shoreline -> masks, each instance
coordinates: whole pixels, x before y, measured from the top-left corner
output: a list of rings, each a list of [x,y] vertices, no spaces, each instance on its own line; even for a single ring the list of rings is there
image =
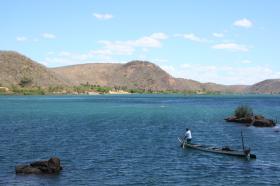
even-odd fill
[[[215,92],[196,90],[162,90],[140,89],[118,89],[110,87],[105,87],[89,85],[79,85],[81,86],[65,87],[58,86],[56,87],[22,87],[16,86],[8,87],[0,86],[0,96],[30,96],[32,95],[37,96],[41,95],[42,96],[46,95],[47,96],[69,96],[69,95],[73,96],[78,95],[76,96],[86,95],[90,96],[99,95],[130,95],[135,94],[158,95],[194,95],[209,96],[209,95],[222,96],[227,95],[246,96],[250,95],[255,96],[279,96],[280,94],[267,94],[245,93],[223,92]]]
[[[280,94],[256,94],[246,93],[242,94],[226,93],[215,94],[207,93],[203,94],[187,93],[149,93],[145,92],[147,93],[98,93],[94,94],[78,93],[57,93],[39,94],[22,94],[14,93],[6,94],[0,93],[0,96],[95,96],[114,95],[173,95],[192,96],[218,96],[216,97],[223,96],[280,96]]]

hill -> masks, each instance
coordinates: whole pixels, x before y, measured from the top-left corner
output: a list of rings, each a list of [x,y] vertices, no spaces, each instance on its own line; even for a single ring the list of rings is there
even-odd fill
[[[249,87],[248,87],[246,91],[250,93],[265,94],[279,94],[280,92],[280,79],[268,79],[255,84]]]
[[[182,79],[178,78],[174,78],[167,73],[155,64],[145,61],[132,61],[125,64],[88,64],[68,66],[64,67],[54,68],[54,72],[66,78],[76,85],[85,84],[99,85],[101,86],[118,87],[130,89],[143,89],[156,91],[167,90],[202,90],[201,83],[191,80]]]
[[[19,53],[10,51],[0,51],[0,86],[10,87],[14,85],[35,86],[45,87],[54,86],[77,86],[83,84],[112,87],[116,87],[120,89],[140,89],[156,91],[163,91],[167,90],[174,91],[190,91],[203,93],[208,92],[235,93],[280,93],[280,80],[276,79],[272,80],[266,80],[251,86],[232,85],[230,86],[212,83],[201,83],[197,81],[186,79],[173,77],[156,65],[147,61],[132,61],[125,64],[109,63],[98,63],[74,65],[55,68],[48,68]]]
[[[125,64],[89,64],[77,65],[54,68],[54,72],[66,78],[70,81],[76,85],[85,84],[99,85],[103,86],[116,87],[124,87],[130,89],[142,89],[158,91],[164,90],[189,91],[194,91],[227,92],[232,92],[236,93],[243,92],[248,86],[228,86],[211,83],[201,83],[197,81],[180,78],[175,78],[170,75],[163,70],[158,66],[154,64],[147,61],[132,61]]]
[[[21,84],[27,86],[38,86],[45,87],[53,85],[69,85],[69,83],[61,77],[50,70],[46,67],[32,60],[27,57],[16,52],[8,51],[0,51],[0,83],[3,86],[19,85]]]
[[[154,64],[146,61],[134,61],[124,64],[111,64],[107,63],[101,64],[89,64],[77,65],[55,68],[52,70],[56,73],[66,78],[76,85],[84,84],[88,84],[104,86],[115,87],[124,87],[130,89],[139,89],[162,90],[167,90],[177,88],[176,79],[172,77],[160,68]]]

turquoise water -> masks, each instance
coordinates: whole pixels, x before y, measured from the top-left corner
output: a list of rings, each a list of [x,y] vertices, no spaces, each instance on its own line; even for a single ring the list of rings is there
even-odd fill
[[[276,96],[190,96],[146,95],[110,95],[102,96],[0,96],[0,185],[280,185],[280,132],[275,132],[280,128],[263,128],[245,127],[239,124],[226,123],[223,119],[232,113],[235,107],[241,104],[247,104],[253,107],[256,113],[261,113],[270,118],[280,118],[280,97]],[[193,150],[184,150],[179,147],[177,137],[182,135],[186,127],[192,128],[193,142],[218,146],[228,146],[241,149],[240,131],[243,130],[246,145],[250,146],[257,159],[249,161],[243,159],[214,154]],[[63,169],[62,173],[54,176],[16,175],[14,171],[15,165],[42,159],[47,159],[52,156],[57,156],[61,158]]]

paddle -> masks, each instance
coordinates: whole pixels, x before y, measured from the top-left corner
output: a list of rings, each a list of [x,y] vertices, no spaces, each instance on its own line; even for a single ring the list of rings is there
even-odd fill
[[[241,129],[241,133],[242,145],[243,151],[245,151],[244,146],[244,144],[243,133]]]
[[[244,144],[243,133],[241,129],[242,146],[243,150],[243,151],[245,155],[246,155],[249,160],[250,156],[251,158],[250,149],[251,148],[245,149]],[[251,157],[254,158],[256,157]]]
[[[182,144],[180,145],[183,149],[184,147],[184,139],[179,137],[178,136],[178,141]]]

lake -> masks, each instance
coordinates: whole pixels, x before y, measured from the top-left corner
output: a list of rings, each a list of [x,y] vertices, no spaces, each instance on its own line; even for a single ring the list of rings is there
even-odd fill
[[[273,119],[280,119],[280,96],[195,96],[173,95],[100,95],[96,96],[0,96],[0,185],[256,185],[280,185],[280,132],[276,132],[277,128],[264,128],[246,127],[240,124],[226,123],[223,119],[232,114],[235,108],[241,104],[246,104],[254,108],[254,112]],[[229,146],[233,148],[241,149],[241,141],[240,132],[243,131],[246,146],[250,146],[252,153],[257,154],[257,159],[249,161],[241,158],[227,156],[180,148],[177,137],[183,135],[186,127],[192,129],[193,143],[198,143],[217,146]],[[15,175],[15,165],[27,163],[37,160],[48,159],[52,156],[59,156],[64,170],[58,175],[50,176],[28,175]]]

